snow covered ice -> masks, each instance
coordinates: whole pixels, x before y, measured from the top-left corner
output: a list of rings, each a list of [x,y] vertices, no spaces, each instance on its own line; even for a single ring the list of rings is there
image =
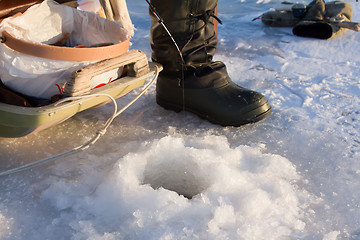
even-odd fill
[[[91,149],[71,157],[27,171],[0,178],[0,239],[37,239],[89,239],[93,240],[134,239],[312,239],[320,240],[360,239],[360,123],[360,83],[358,77],[360,73],[360,33],[349,31],[331,40],[320,40],[295,37],[288,28],[272,28],[251,20],[282,1],[220,0],[219,5],[219,16],[223,22],[219,27],[219,45],[215,59],[224,61],[233,80],[240,85],[264,93],[273,108],[273,113],[263,121],[237,128],[213,125],[189,113],[177,113],[165,110],[155,104],[155,85],[137,102],[116,119],[107,132]],[[112,113],[112,105],[86,111],[55,127],[20,139],[0,139],[0,169],[3,170],[66,151],[89,140]],[[136,29],[132,48],[143,50],[150,59],[149,30],[150,19],[145,1],[133,0],[128,2],[129,11]],[[360,3],[350,1],[354,9],[353,20],[360,21]],[[140,90],[136,91],[117,101],[122,106]]]

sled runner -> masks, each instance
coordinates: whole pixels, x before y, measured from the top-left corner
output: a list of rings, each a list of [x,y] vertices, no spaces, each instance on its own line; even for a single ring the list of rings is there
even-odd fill
[[[161,65],[154,63],[149,63],[145,54],[138,50],[132,50],[128,51],[129,43],[129,38],[118,44],[114,44],[84,48],[58,47],[31,43],[20,40],[5,31],[2,34],[2,44],[6,45],[9,49],[17,51],[30,56],[52,58],[60,60],[68,60],[69,56],[74,61],[88,60],[93,62],[72,71],[70,78],[66,79],[66,85],[60,89],[60,94],[55,95],[46,102],[34,103],[33,99],[27,95],[14,90],[0,82],[0,137],[7,137],[11,138],[20,137],[45,129],[60,123],[72,117],[77,113],[91,108],[98,107],[123,96],[133,90],[144,85],[148,78],[153,77],[153,82],[156,78],[158,73],[162,69]],[[0,1],[0,7],[5,8],[0,10],[0,17],[7,17],[19,12],[24,12],[29,6],[42,1],[27,0],[11,1]],[[97,76],[101,76],[110,72],[116,72],[116,79],[105,83],[101,83],[94,86],[93,79]]]

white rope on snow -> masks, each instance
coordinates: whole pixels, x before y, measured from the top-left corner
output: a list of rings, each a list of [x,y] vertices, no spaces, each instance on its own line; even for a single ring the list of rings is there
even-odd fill
[[[8,170],[0,173],[0,177],[8,175],[22,171],[31,169],[62,158],[65,158],[85,150],[87,149],[97,142],[99,138],[105,134],[108,128],[115,118],[123,112],[141,97],[150,87],[154,83],[158,76],[159,72],[159,67],[155,65],[155,74],[153,78],[138,95],[127,104],[121,109],[117,112],[117,104],[115,99],[111,96],[107,94],[91,94],[83,96],[75,97],[71,97],[58,101],[56,105],[60,104],[65,101],[82,99],[92,97],[107,96],[114,104],[114,111],[111,117],[106,121],[105,125],[102,129],[98,130],[96,136],[86,143],[77,147],[76,147],[69,151],[65,152],[46,158],[33,162],[14,168]]]

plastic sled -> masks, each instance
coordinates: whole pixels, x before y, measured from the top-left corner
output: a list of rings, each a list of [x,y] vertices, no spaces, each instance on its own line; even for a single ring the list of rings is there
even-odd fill
[[[41,53],[43,57],[51,58],[52,56],[69,58],[76,61],[91,60],[92,56],[105,55],[100,61],[82,68],[75,70],[63,90],[63,94],[59,97],[58,101],[54,100],[45,104],[28,106],[20,102],[11,100],[22,95],[1,84],[0,99],[0,137],[5,137],[10,138],[21,137],[50,127],[60,123],[74,116],[75,114],[88,109],[98,107],[124,95],[137,88],[142,86],[149,77],[156,77],[158,72],[162,69],[161,65],[154,63],[149,63],[145,54],[138,50],[132,50],[128,51],[129,43],[129,39],[123,43],[107,46],[88,48],[81,48],[77,49],[33,44],[19,40],[4,32],[3,35],[2,43],[15,50],[29,55],[36,56]],[[0,1],[0,18],[5,18],[13,15],[17,13],[21,13],[34,4],[41,2],[41,0],[10,0],[6,1]],[[106,84],[92,88],[90,82],[93,77],[115,69],[121,69],[123,74],[117,79]],[[58,0],[59,4],[69,2],[68,5],[74,5],[77,1]]]
[[[64,102],[59,104],[55,102],[51,104],[39,107],[25,107],[12,105],[0,102],[0,137],[6,137],[10,138],[21,137],[50,127],[60,123],[68,119],[77,113],[85,110],[103,105],[112,100],[105,96],[96,96],[93,94],[107,94],[114,98],[118,98],[143,85],[148,77],[156,75],[156,69],[161,69],[161,66],[155,63],[149,63],[144,53],[137,50],[132,50],[119,57],[102,61],[86,67],[77,71],[69,84],[65,87],[64,92],[72,92],[76,93],[75,89],[80,81],[83,87],[85,82],[90,80],[92,75],[101,73],[110,69],[116,68],[124,66],[127,68],[127,75],[98,88],[92,89],[90,91],[79,94],[73,94],[73,96],[84,97],[73,101],[71,96],[63,98]],[[69,101],[65,101],[68,97]]]

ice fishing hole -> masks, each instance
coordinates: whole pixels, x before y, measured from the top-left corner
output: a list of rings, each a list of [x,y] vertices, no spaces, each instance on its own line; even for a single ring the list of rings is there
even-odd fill
[[[199,194],[209,187],[210,182],[205,170],[198,164],[193,160],[175,159],[167,159],[159,160],[152,162],[148,162],[145,168],[144,173],[143,180],[143,184],[149,184],[153,189],[157,189],[162,188],[175,192],[189,199]]]

